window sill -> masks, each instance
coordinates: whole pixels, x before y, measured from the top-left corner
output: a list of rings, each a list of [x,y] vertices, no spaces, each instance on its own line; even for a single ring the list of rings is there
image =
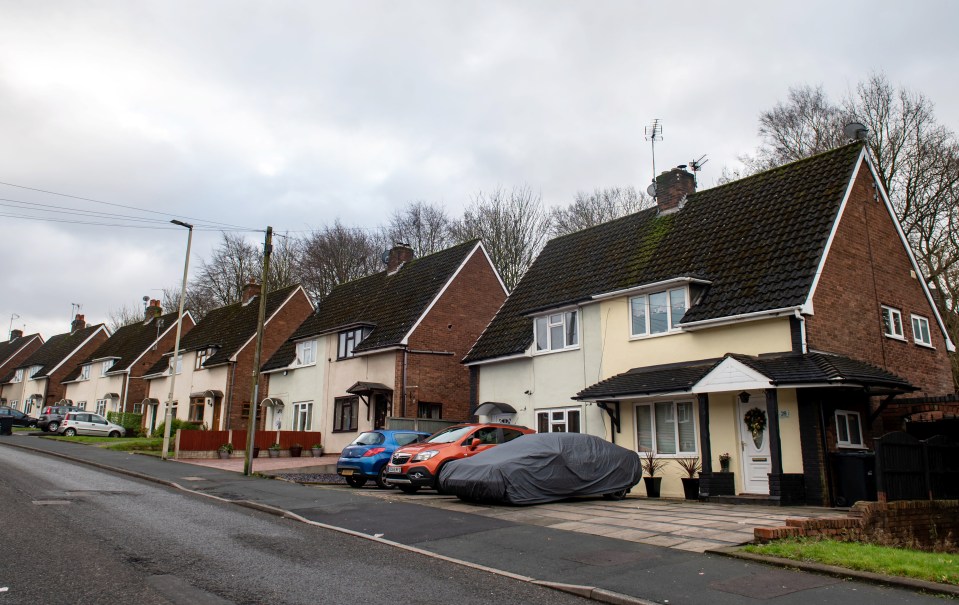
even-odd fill
[[[868,448],[864,445],[859,445],[847,444],[837,443],[837,448],[841,449],[860,450],[867,450]]]
[[[332,433],[353,433],[358,431],[359,430],[355,428],[353,429],[343,429],[333,430]]]
[[[310,363],[304,364],[298,364],[288,367],[290,368],[287,368],[292,370],[310,367],[313,367],[317,365],[315,361]]]
[[[936,350],[937,349],[933,345],[918,341],[914,341],[914,344],[920,347],[932,350]]]
[[[889,339],[903,342],[907,342],[904,336],[893,335],[884,333],[884,336]]]
[[[684,333],[685,331],[681,329],[673,329],[668,331],[660,333],[652,334],[634,335],[630,335],[629,341],[635,341],[659,338]]]
[[[532,355],[535,357],[547,355],[567,352],[579,350],[582,348],[578,344],[577,346],[560,349],[555,349],[539,351],[533,351]]]

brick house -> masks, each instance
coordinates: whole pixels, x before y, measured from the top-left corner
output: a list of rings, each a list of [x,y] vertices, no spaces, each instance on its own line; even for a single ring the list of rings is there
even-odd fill
[[[337,451],[354,439],[359,431],[385,427],[387,416],[465,421],[470,417],[470,374],[459,362],[506,298],[507,291],[480,241],[471,241],[415,260],[410,247],[402,243],[390,250],[386,271],[335,287],[318,308],[263,367],[271,375],[269,397],[265,400],[270,426],[323,432],[328,450]]]
[[[173,417],[202,424],[213,430],[246,429],[249,420],[260,292],[259,285],[252,283],[245,287],[241,301],[212,310],[187,334],[181,338],[177,375],[174,385],[173,404]],[[313,306],[302,287],[294,285],[268,293],[266,301],[266,314],[261,355],[263,359],[269,358],[313,311]],[[163,422],[169,397],[173,348],[172,343],[161,358],[143,375],[149,384],[143,404],[147,430],[152,431]],[[259,385],[260,392],[265,393],[269,387],[269,376],[263,375]]]
[[[56,403],[66,398],[66,389],[62,382],[68,375],[75,371],[82,360],[86,358],[110,336],[109,330],[102,324],[86,326],[84,316],[78,314],[72,322],[70,332],[53,336],[14,367],[0,386],[2,397],[11,402],[22,401],[20,409],[28,414],[39,415],[42,406]]]
[[[680,166],[656,178],[657,207],[550,241],[464,361],[478,376],[477,414],[530,424],[539,430],[592,432],[640,452],[652,451],[667,461],[662,493],[681,496],[679,457],[700,457],[702,489],[711,496],[741,494],[779,503],[831,503],[836,489],[830,468],[836,452],[868,452],[873,438],[898,425],[890,421],[902,396],[944,397],[953,392],[949,353],[955,350],[866,150],[859,142],[705,191],[695,191],[695,177]],[[723,453],[729,453],[731,472],[716,473]]]
[[[103,415],[109,412],[143,413],[142,401],[147,397],[147,381],[143,379],[144,374],[158,362],[165,352],[173,346],[176,330],[176,312],[163,315],[159,300],[152,300],[146,309],[144,320],[120,328],[75,368],[63,381],[66,388],[66,398],[76,405]],[[186,311],[182,324],[182,333],[187,334],[195,325],[192,316]]]
[[[33,334],[24,336],[22,330],[12,330],[8,341],[0,343],[0,405],[8,405],[16,409],[20,409],[22,403],[19,398],[15,399],[9,398],[5,392],[5,385],[11,384],[6,390],[11,392],[15,389],[9,381],[14,377],[16,368],[45,342],[39,334]]]

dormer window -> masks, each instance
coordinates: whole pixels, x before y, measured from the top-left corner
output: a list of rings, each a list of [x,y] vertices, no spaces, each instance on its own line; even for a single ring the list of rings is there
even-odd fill
[[[199,370],[203,369],[203,365],[210,355],[212,349],[206,348],[196,351],[195,370]]]
[[[80,380],[89,380],[91,372],[91,364],[87,364],[82,366],[81,371]]]
[[[183,365],[183,354],[181,353],[176,360],[176,374],[181,374]],[[170,364],[171,369],[174,364],[172,356],[171,355]]]
[[[688,291],[686,287],[682,287],[630,297],[631,335],[635,337],[639,337],[678,331],[678,325],[688,309]]]
[[[100,375],[105,377],[107,373],[113,366],[116,360],[106,360],[101,363],[101,370]]]
[[[369,328],[356,328],[356,329],[345,331],[339,333],[338,352],[338,359],[346,359],[354,356],[354,350],[371,331]]]
[[[536,353],[578,348],[578,311],[574,310],[559,313],[555,313],[535,318],[534,323],[535,351]]]
[[[24,373],[24,370],[22,368],[15,370],[15,373],[14,378],[12,382],[17,383],[22,382]]]
[[[314,364],[316,359],[316,340],[309,340],[296,343],[296,365],[301,366]],[[352,354],[352,347],[349,352]]]

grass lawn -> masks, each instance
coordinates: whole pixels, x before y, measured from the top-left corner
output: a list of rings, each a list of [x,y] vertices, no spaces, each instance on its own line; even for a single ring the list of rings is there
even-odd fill
[[[906,577],[948,584],[959,585],[959,553],[934,553],[865,544],[822,540],[793,539],[774,542],[762,545],[751,545],[743,548],[747,552],[796,560],[819,563],[881,574]]]
[[[63,436],[50,436],[45,438],[63,441],[88,444],[101,445],[107,449],[119,451],[160,452],[162,448],[163,438],[115,438],[96,436],[75,436],[71,437]],[[173,441],[171,440],[169,451],[173,451]]]

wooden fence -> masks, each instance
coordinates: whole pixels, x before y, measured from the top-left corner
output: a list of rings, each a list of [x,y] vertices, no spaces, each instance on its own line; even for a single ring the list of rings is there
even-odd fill
[[[386,428],[392,430],[409,430],[427,432],[432,434],[453,425],[460,424],[462,422],[433,419],[420,418],[388,417],[386,423]]]
[[[207,453],[209,457],[213,457],[220,446],[226,443],[231,443],[237,451],[245,451],[247,446],[247,430],[219,431],[177,430],[175,445],[175,457],[180,457],[181,452],[187,457],[200,457],[198,453]],[[298,444],[309,450],[314,444],[322,444],[322,436],[321,432],[305,431],[271,431],[257,431],[255,437],[255,445],[264,451],[275,443],[280,443],[280,450],[288,450],[292,444]]]
[[[921,441],[904,432],[893,432],[875,440],[877,493],[879,501],[954,499],[959,498],[959,445],[940,435]]]

